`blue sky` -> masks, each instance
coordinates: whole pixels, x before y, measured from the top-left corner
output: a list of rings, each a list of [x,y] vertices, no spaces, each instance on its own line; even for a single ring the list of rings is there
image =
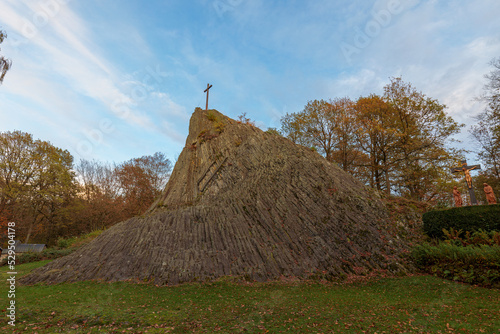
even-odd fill
[[[279,120],[285,113],[300,111],[309,100],[349,96],[353,99],[373,93],[381,94],[390,77],[400,76],[427,95],[447,105],[447,112],[458,122],[472,124],[472,119],[484,106],[473,98],[481,94],[491,58],[500,57],[500,0],[378,0],[285,1],[237,0],[147,1],[125,0],[0,0],[0,28],[9,35],[1,46],[1,54],[13,60],[13,66],[0,89],[0,131],[22,130],[70,151],[77,161],[81,158],[119,162],[161,151],[174,161],[185,144],[190,116],[195,107],[205,107],[205,85],[212,84],[209,106],[233,118],[244,112],[262,128],[279,127]],[[473,150],[466,128],[458,138],[465,141],[463,147]]]

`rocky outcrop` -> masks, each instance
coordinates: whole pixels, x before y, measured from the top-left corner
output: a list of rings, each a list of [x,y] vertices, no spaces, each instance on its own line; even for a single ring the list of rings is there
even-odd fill
[[[402,273],[412,269],[400,258],[407,246],[404,240],[388,232],[389,215],[377,194],[310,149],[296,145],[282,137],[230,119],[214,110],[204,111],[197,108],[190,121],[189,136],[162,196],[156,201],[146,214],[115,225],[93,241],[76,252],[38,269],[22,279],[23,283],[45,282],[50,283],[96,279],[111,281],[122,280],[153,281],[157,284],[176,284],[181,282],[210,280],[229,275],[238,276],[253,280],[270,280],[285,276],[308,278],[312,276],[339,278],[349,274],[377,270]]]

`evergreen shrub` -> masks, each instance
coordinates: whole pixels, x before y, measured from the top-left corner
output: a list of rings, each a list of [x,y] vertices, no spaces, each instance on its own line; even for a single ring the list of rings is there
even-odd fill
[[[476,245],[462,246],[441,241],[438,245],[424,244],[416,246],[411,252],[411,256],[419,269],[444,278],[471,284],[476,284],[489,287],[500,287],[500,246],[496,245]]]
[[[444,210],[429,211],[423,215],[423,225],[425,233],[432,238],[444,239],[443,229],[449,230],[452,229],[473,232],[480,230],[488,231],[500,231],[500,204],[492,205],[469,206]]]

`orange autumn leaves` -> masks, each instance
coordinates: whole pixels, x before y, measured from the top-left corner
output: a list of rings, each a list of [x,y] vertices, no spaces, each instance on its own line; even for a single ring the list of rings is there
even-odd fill
[[[313,148],[344,170],[352,174],[367,184],[389,194],[394,193],[416,200],[430,201],[439,199],[451,179],[446,173],[448,166],[457,158],[459,151],[449,146],[451,137],[463,127],[446,114],[444,105],[416,90],[411,84],[403,82],[400,78],[392,78],[390,84],[385,86],[383,97],[373,94],[354,101],[347,97],[324,100],[309,101],[302,111],[285,115],[281,120],[281,133],[296,143]]]

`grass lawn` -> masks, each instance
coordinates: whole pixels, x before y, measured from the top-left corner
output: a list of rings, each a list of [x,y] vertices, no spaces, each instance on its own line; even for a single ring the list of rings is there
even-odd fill
[[[285,282],[244,284],[227,281],[202,284],[189,284],[173,287],[158,287],[148,284],[84,282],[54,285],[16,286],[16,327],[7,325],[6,309],[8,302],[6,277],[7,267],[0,267],[2,291],[0,295],[0,307],[3,319],[0,323],[0,332],[55,333],[214,333],[391,333],[500,333],[500,290],[481,288],[448,281],[430,276],[419,276],[371,280],[367,282],[343,284],[308,282]],[[48,261],[17,265],[18,278]]]

